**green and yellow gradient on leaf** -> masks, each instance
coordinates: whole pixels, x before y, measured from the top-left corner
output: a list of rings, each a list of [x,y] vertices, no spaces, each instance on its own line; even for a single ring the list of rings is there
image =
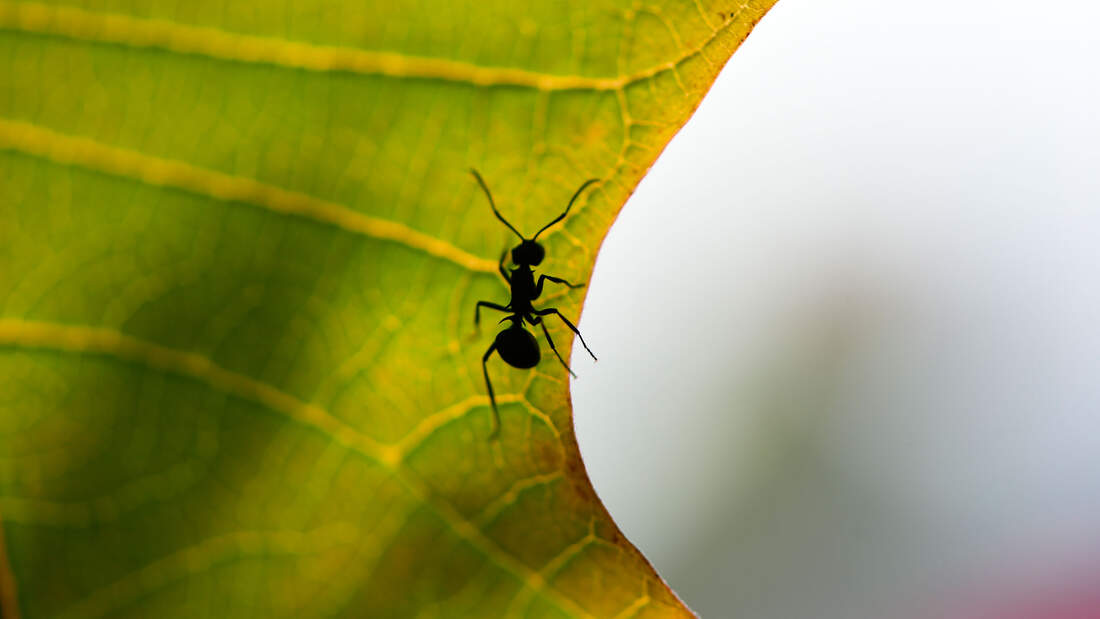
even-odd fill
[[[467,169],[479,168],[511,222],[529,234],[556,215],[584,178],[600,178],[564,221],[545,232],[545,273],[586,282],[600,241],[637,182],[699,102],[719,70],[774,0],[381,2],[70,0],[55,2],[0,2],[0,616],[19,617],[488,617],[683,616],[689,613],[612,523],[588,483],[574,438],[566,373],[548,352],[532,372],[491,362],[503,420],[500,442],[490,442],[491,418],[479,363],[495,329],[474,334],[474,302],[508,299],[494,261],[515,239],[495,220]],[[585,292],[553,285],[546,301],[576,319]],[[551,333],[567,355],[571,335],[557,323]],[[587,337],[599,353],[599,333]]]

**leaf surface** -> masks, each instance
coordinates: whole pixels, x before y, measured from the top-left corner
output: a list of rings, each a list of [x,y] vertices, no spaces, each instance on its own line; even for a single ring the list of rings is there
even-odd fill
[[[478,167],[507,218],[527,235],[555,217],[584,178],[601,178],[543,238],[548,256],[539,271],[583,283],[608,226],[649,165],[699,102],[717,72],[774,0],[660,2],[369,2],[95,0],[45,3],[0,1],[0,608],[4,617],[379,616],[681,616],[688,612],[613,524],[590,487],[574,439],[565,371],[545,348],[541,365],[528,372],[489,362],[503,417],[500,442],[487,441],[492,422],[480,366],[494,329],[473,335],[475,301],[508,302],[495,258],[516,240],[493,216],[467,169]],[[583,293],[550,283],[539,304],[577,319]],[[550,331],[567,360],[573,337],[553,320]],[[599,354],[599,334],[585,334]]]

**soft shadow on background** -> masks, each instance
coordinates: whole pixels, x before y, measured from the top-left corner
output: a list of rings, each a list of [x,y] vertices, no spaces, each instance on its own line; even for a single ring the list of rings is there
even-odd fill
[[[574,355],[573,397],[579,441],[594,484],[616,520],[687,603],[705,617],[857,619],[863,617],[1085,617],[1100,604],[1100,427],[1100,89],[1096,76],[1098,7],[1079,2],[972,1],[940,5],[854,0],[781,0],[734,57],[694,117],[640,185],[601,249],[580,326],[601,362]]]

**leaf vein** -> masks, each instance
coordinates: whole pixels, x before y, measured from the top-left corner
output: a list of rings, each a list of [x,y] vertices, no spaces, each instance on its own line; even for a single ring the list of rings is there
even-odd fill
[[[397,243],[451,262],[472,271],[491,273],[496,271],[496,263],[473,255],[443,240],[413,229],[401,223],[365,215],[340,204],[254,180],[102,143],[88,138],[65,134],[27,122],[0,118],[0,150],[12,150],[61,164],[79,167],[156,186],[168,187],[226,202],[236,202],[333,226],[361,236]]]
[[[617,619],[629,619],[637,615],[640,610],[646,606],[652,601],[648,593],[646,593],[639,597],[626,608],[614,617]]]
[[[544,567],[538,572],[539,582],[546,582],[555,576],[570,562],[598,539],[594,527],[594,522],[590,522],[587,534],[582,538],[566,547],[556,556],[546,563]],[[508,615],[526,615],[525,611],[529,605],[535,592],[532,587],[528,586],[520,590],[509,605]],[[588,612],[584,616],[591,616]]]
[[[464,417],[476,409],[489,406],[489,399],[487,395],[472,396],[425,417],[404,437],[394,445],[398,460],[402,460],[421,445],[428,438],[447,424]],[[497,404],[519,403],[523,405],[532,416],[542,421],[553,434],[560,440],[560,433],[549,418],[529,404],[523,396],[514,394],[500,394],[496,396]]]
[[[530,88],[543,91],[589,90],[594,91],[614,91],[662,73],[696,55],[731,24],[729,20],[696,47],[686,49],[682,55],[672,61],[632,73],[609,77],[594,77],[579,75],[551,74],[519,68],[482,66],[467,62],[435,57],[421,57],[395,52],[359,49],[345,46],[325,45],[230,32],[209,27],[188,25],[165,20],[47,5],[35,2],[0,2],[0,29],[58,36],[76,40],[122,45],[138,48],[154,48],[187,55],[198,55],[244,63],[259,63],[313,71],[339,71],[396,78],[433,79],[484,87],[505,86]]]
[[[560,469],[549,473],[536,475],[518,480],[505,492],[482,509],[476,521],[482,526],[486,526],[491,523],[507,508],[516,502],[521,494],[527,490],[544,485],[549,485],[565,477]]]
[[[315,404],[304,402],[268,384],[221,367],[202,355],[166,347],[126,335],[114,329],[4,318],[0,322],[0,345],[106,355],[197,380],[219,391],[258,403],[304,425],[315,429],[337,442],[360,452],[385,465],[394,464],[393,449],[357,431]]]
[[[304,533],[297,531],[240,531],[207,539],[166,556],[130,573],[89,595],[61,613],[63,618],[101,617],[152,591],[162,588],[189,575],[209,569],[218,564],[249,556],[317,554],[325,550],[345,545],[354,540],[357,531],[348,523],[338,523]]]

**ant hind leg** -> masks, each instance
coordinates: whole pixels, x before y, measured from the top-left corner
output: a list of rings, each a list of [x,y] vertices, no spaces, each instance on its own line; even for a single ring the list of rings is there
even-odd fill
[[[475,310],[475,326],[479,325],[480,319],[480,308],[485,307],[503,312],[510,312],[509,308],[498,304],[485,301],[478,301]]]
[[[577,327],[571,322],[556,308],[548,308],[541,310],[536,310],[534,313],[540,316],[546,316],[551,314],[555,314],[577,335],[585,349],[592,357],[594,361],[598,361],[598,359],[587,345]]]
[[[561,356],[554,343],[542,318],[537,316],[528,318],[532,324],[537,324],[541,327],[548,342],[552,350],[563,366],[569,374],[576,378],[577,376],[571,369]]]
[[[487,369],[487,361],[496,349],[496,341],[488,349],[484,355],[482,360],[483,372],[485,380],[493,414],[493,428],[489,436],[490,441],[498,438],[501,425],[500,417],[498,412],[493,390]]]

